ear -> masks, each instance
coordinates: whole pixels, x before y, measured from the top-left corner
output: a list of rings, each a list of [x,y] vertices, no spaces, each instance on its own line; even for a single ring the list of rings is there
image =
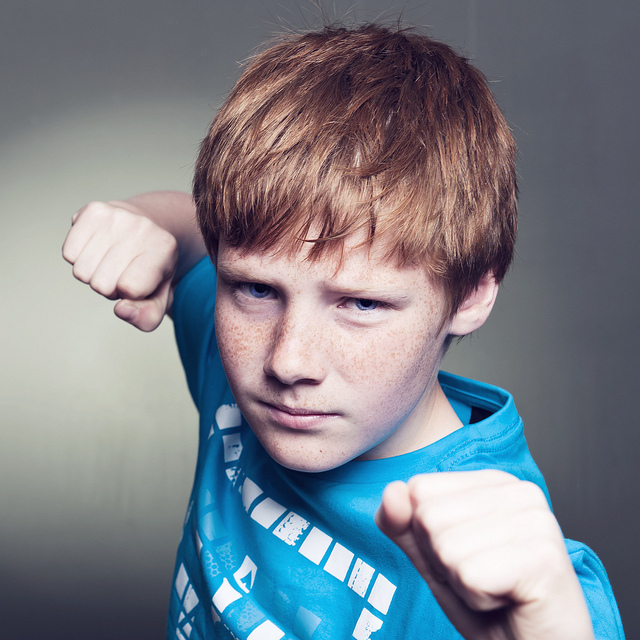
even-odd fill
[[[449,334],[459,336],[463,336],[473,332],[482,326],[490,314],[495,302],[499,286],[491,272],[483,277],[478,284],[477,288],[466,298],[454,316],[450,325]]]

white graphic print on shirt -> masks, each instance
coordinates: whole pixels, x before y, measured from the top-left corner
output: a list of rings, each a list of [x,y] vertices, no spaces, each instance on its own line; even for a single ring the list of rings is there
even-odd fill
[[[271,533],[282,542],[282,562],[286,563],[287,554],[295,551],[336,580],[336,591],[340,582],[363,599],[362,610],[354,621],[352,637],[358,640],[369,640],[372,634],[381,629],[397,587],[378,571],[324,531],[273,498],[242,468],[241,457],[243,447],[241,433],[242,418],[237,405],[225,404],[217,409],[208,437],[221,437],[225,473],[230,489],[236,491],[243,509],[252,520]],[[232,637],[250,640],[279,640],[286,637],[311,640],[323,619],[303,606],[298,607],[293,628],[294,636],[288,635],[250,596],[260,568],[247,554],[242,559],[235,557],[232,542],[215,546],[215,542],[228,534],[219,512],[214,508],[199,514],[199,529],[206,540],[205,546],[196,531],[196,540],[202,565],[218,585],[210,601],[212,622],[224,625]],[[183,563],[179,568],[174,587],[182,604],[176,636],[180,640],[190,639],[195,609],[200,603]],[[204,502],[214,504],[208,491]]]

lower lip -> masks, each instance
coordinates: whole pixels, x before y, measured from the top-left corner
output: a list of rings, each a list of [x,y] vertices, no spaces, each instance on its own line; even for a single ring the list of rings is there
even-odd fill
[[[325,425],[327,421],[337,416],[337,414],[326,413],[308,414],[294,414],[278,409],[272,405],[266,404],[267,411],[272,419],[280,425],[289,429],[302,430],[307,430],[317,428]]]

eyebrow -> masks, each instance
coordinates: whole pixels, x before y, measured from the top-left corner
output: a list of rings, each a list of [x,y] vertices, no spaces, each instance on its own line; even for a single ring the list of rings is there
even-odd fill
[[[255,279],[252,273],[245,269],[240,266],[236,268],[237,267],[231,267],[221,265],[219,261],[216,266],[216,270],[218,275],[222,276],[223,279],[239,279],[251,281]]]
[[[411,294],[394,288],[381,288],[374,283],[368,284],[357,284],[353,285],[346,282],[349,277],[334,277],[323,279],[323,287],[326,291],[343,295],[351,298],[393,300],[398,303],[402,303],[411,300]],[[263,282],[269,285],[270,279],[260,277],[258,267],[247,267],[234,261],[229,265],[217,264],[217,271],[223,280],[250,282]]]
[[[268,284],[268,278],[260,277],[260,270],[259,266],[246,266],[245,262],[237,261],[232,261],[231,265],[227,264],[222,264],[218,261],[216,268],[217,273],[222,279],[230,281],[251,282],[258,282]]]
[[[354,286],[336,284],[326,287],[329,291],[341,294],[351,298],[372,299],[392,299],[398,302],[403,302],[411,299],[411,295],[392,288],[386,289],[377,288],[375,285],[367,286],[369,285]]]

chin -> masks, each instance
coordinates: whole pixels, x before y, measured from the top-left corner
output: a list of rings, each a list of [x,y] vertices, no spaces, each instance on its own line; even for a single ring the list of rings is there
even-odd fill
[[[298,463],[286,464],[278,463],[280,464],[288,469],[293,471],[313,474],[328,471],[340,466],[345,463],[331,464],[324,464],[320,462],[316,463],[302,464]]]
[[[353,458],[346,458],[335,456],[326,456],[315,454],[309,454],[301,452],[294,453],[290,452],[276,451],[266,448],[271,458],[281,466],[293,471],[308,473],[318,473],[330,470],[342,466],[348,462]]]

